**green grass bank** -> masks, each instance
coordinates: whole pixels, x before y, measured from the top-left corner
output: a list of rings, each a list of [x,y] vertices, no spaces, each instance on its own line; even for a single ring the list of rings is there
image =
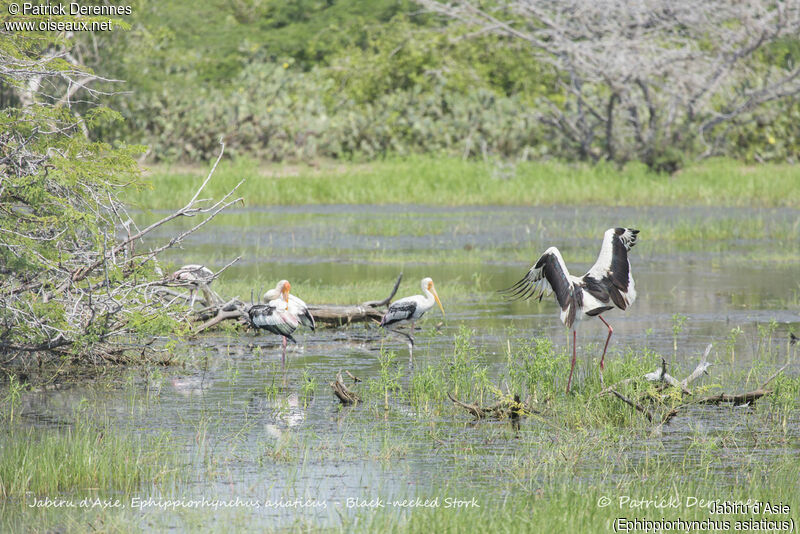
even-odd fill
[[[496,162],[469,161],[448,157],[419,156],[365,163],[322,162],[316,165],[263,164],[250,160],[222,161],[207,188],[206,196],[218,198],[242,180],[246,180],[239,191],[248,206],[322,204],[420,204],[450,206],[477,205],[585,205],[630,206],[670,205],[784,207],[800,207],[800,170],[790,164],[767,164],[752,166],[728,159],[713,159],[687,167],[674,175],[654,174],[640,164],[630,164],[621,169],[609,164],[592,165],[555,162],[524,162],[513,165]],[[146,209],[169,209],[178,207],[190,198],[210,168],[206,166],[154,166],[147,171],[143,190],[129,193],[127,199],[135,206]]]

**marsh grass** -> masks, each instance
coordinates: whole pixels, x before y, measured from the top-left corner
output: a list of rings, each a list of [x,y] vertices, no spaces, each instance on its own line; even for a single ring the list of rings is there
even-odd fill
[[[762,465],[749,466],[749,476],[742,474],[736,478],[724,479],[707,474],[687,480],[675,479],[674,464],[643,468],[636,475],[615,480],[610,477],[600,482],[562,476],[536,484],[528,489],[517,487],[509,492],[497,487],[495,495],[504,494],[508,497],[492,500],[489,494],[467,490],[457,485],[442,488],[425,497],[431,500],[438,499],[439,507],[406,509],[398,508],[357,514],[342,525],[341,532],[456,532],[461,533],[558,531],[563,532],[614,532],[613,524],[618,518],[660,520],[718,520],[711,532],[741,532],[735,521],[767,519],[787,522],[798,515],[794,512],[800,504],[795,484],[800,471],[796,462],[783,458],[764,474],[755,474]],[[790,505],[790,514],[748,513],[712,513],[708,501],[727,501],[746,503],[756,501]],[[445,508],[446,499],[470,500],[474,496],[480,508]],[[605,506],[598,505],[606,499],[611,502]],[[722,521],[729,521],[727,529]]]
[[[493,177],[494,164],[446,157],[417,156],[406,158],[391,158],[366,164],[321,163],[318,167],[276,165],[265,165],[246,159],[223,162],[206,193],[214,198],[226,192],[244,177],[247,181],[240,190],[250,206],[312,204],[417,204],[440,205],[546,205],[550,204],[626,206],[671,205],[756,206],[771,207],[800,205],[800,191],[797,187],[797,170],[790,164],[771,164],[748,166],[732,160],[714,159],[693,165],[672,176],[653,174],[640,164],[629,164],[621,170],[606,164],[591,165],[554,162],[524,162],[516,164],[514,179],[502,180]],[[181,200],[191,198],[194,189],[207,172],[207,167],[185,168],[155,167],[148,176],[154,188],[133,194],[127,200],[152,209],[177,207]]]
[[[4,498],[20,499],[29,498],[31,494],[39,496],[72,493],[112,492],[127,495],[146,485],[169,485],[178,480],[182,464],[168,433],[148,434],[111,428],[108,422],[102,424],[80,417],[70,424],[55,428],[44,428],[10,424],[0,436],[0,492]]]
[[[795,522],[800,505],[796,487],[800,472],[795,426],[800,408],[800,378],[789,371],[773,380],[774,393],[750,407],[691,407],[661,430],[615,397],[599,397],[598,358],[579,361],[572,395],[563,393],[571,354],[545,337],[518,340],[512,327],[505,330],[502,358],[487,352],[475,331],[461,327],[451,341],[430,343],[434,330],[418,334],[418,355],[440,350],[436,358],[419,357],[411,368],[406,358],[385,349],[379,353],[373,372],[357,387],[364,403],[342,409],[333,404],[327,382],[307,369],[285,384],[274,366],[251,391],[264,401],[238,411],[233,428],[224,421],[231,414],[213,403],[180,423],[190,429],[194,450],[192,484],[239,484],[240,468],[280,474],[272,483],[296,496],[319,464],[364,473],[357,486],[341,493],[345,496],[437,499],[440,507],[350,511],[338,506],[328,518],[308,518],[302,510],[277,521],[244,511],[227,511],[218,517],[206,511],[140,516],[115,511],[103,522],[79,512],[34,512],[21,519],[19,508],[0,521],[0,529],[31,529],[34,521],[71,532],[88,525],[99,530],[137,531],[143,523],[174,528],[236,531],[258,528],[286,531],[399,532],[504,532],[537,531],[545,524],[558,531],[607,532],[617,517],[652,519],[782,519],[786,516],[711,514],[707,507],[686,505],[686,498],[756,500],[790,504]],[[129,493],[152,481],[167,496],[186,489],[169,437],[132,436],[108,424],[92,427],[81,412],[78,445],[65,445],[67,428],[46,430],[60,445],[32,445],[32,451],[46,460],[37,479],[64,481],[59,485],[35,484],[38,490],[68,495],[90,487],[96,493]],[[785,354],[775,351],[775,328],[767,323],[753,333],[752,345],[759,352],[752,370],[731,364],[725,346],[716,355],[712,375],[692,388],[699,393],[734,392],[759,384],[785,361]],[[525,418],[517,429],[507,421],[476,421],[446,398],[447,392],[455,392],[463,401],[487,404],[516,393],[529,398],[540,413]],[[607,361],[605,385],[648,373],[660,365],[661,354],[643,347],[618,349]],[[114,478],[87,477],[82,462],[65,466],[75,473],[56,475],[51,449],[81,457],[89,453],[125,458],[126,465],[113,464]],[[282,421],[291,409],[286,396],[296,394],[301,405],[323,402],[325,417],[294,427],[277,422],[277,433],[260,434],[264,422]],[[0,481],[12,480],[5,471],[18,462],[29,435],[19,429],[16,453],[6,455],[7,439],[1,436]],[[619,503],[619,497],[657,502],[676,495],[681,503],[677,508],[633,507]],[[237,385],[247,378],[235,364],[217,363],[220,376]],[[629,395],[657,395],[650,383],[635,379],[623,389]],[[404,491],[389,483],[394,494],[384,494],[386,477],[407,477],[414,482]],[[467,501],[474,497],[481,508],[444,508],[447,497]],[[692,371],[694,360],[669,370],[680,378]],[[663,395],[659,409],[667,410],[682,399]],[[35,468],[24,462],[16,477]],[[28,490],[16,482],[15,499]],[[34,428],[31,436],[39,441],[47,436]],[[612,499],[608,507],[597,506],[600,497]],[[218,402],[234,403],[232,398],[219,396]],[[138,395],[130,404],[141,404],[145,399]],[[111,467],[98,468],[110,476]],[[258,444],[246,443],[255,436]]]
[[[474,341],[475,332],[462,326],[454,337],[452,349],[432,363],[417,362],[411,371],[407,363],[392,352],[382,350],[379,356],[380,370],[376,377],[368,379],[363,400],[376,416],[399,407],[412,410],[420,418],[435,418],[444,415],[469,417],[465,411],[452,405],[446,396],[451,393],[462,401],[487,406],[499,400],[519,395],[521,400],[527,400],[549,420],[562,428],[628,428],[632,426],[646,426],[645,419],[612,396],[597,396],[601,388],[597,359],[578,364],[574,390],[570,395],[563,395],[570,359],[566,349],[557,350],[548,338],[507,342],[506,362],[503,366],[490,365],[490,358]],[[608,385],[628,378],[641,377],[658,366],[661,356],[647,349],[628,350],[609,359],[604,376]],[[679,395],[661,395],[655,392],[655,386],[639,378],[626,386],[625,393],[646,394],[661,401],[656,408],[667,411],[682,401]]]
[[[326,283],[320,280],[297,279],[291,280],[292,292],[309,304],[322,304],[353,305],[372,300],[382,300],[388,296],[394,283],[393,279],[380,280],[367,278],[356,282],[341,284]],[[480,277],[477,273],[470,277],[456,277],[440,282],[436,280],[436,287],[446,310],[452,302],[463,302],[466,298],[472,301],[491,298],[492,293],[486,291],[487,277]],[[279,279],[270,279],[254,288],[250,283],[229,277],[222,277],[214,287],[221,294],[227,296],[236,296],[249,303],[253,290],[253,298],[257,300],[260,293],[272,288]],[[419,280],[404,277],[395,299],[420,293]]]

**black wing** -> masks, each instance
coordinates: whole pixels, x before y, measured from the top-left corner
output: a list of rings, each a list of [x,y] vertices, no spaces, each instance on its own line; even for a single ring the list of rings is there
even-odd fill
[[[299,319],[302,324],[307,327],[314,331],[316,326],[314,317],[311,315],[310,311],[306,308],[303,313],[299,315]]]
[[[380,325],[382,328],[398,322],[410,319],[413,315],[417,308],[417,302],[413,300],[408,300],[402,299],[390,305],[386,313],[382,318]]]
[[[289,311],[297,316],[301,324],[311,329],[314,331],[316,326],[314,317],[311,314],[305,302],[293,295],[289,295]]]
[[[572,284],[569,279],[569,273],[564,263],[562,256],[556,247],[551,247],[542,255],[523,278],[514,285],[502,291],[507,294],[508,300],[527,299],[533,297],[541,301],[545,293],[551,290],[555,293],[558,302],[562,309],[566,309],[572,300]]]
[[[626,228],[613,228],[606,231],[598,259],[583,278],[586,290],[601,302],[611,302],[623,311],[635,300],[635,290],[632,284],[630,265],[628,258],[628,252],[637,242],[639,230]]]
[[[254,327],[266,330],[274,334],[283,336],[296,344],[296,340],[291,336],[299,324],[288,314],[278,312],[275,306],[259,304],[252,306],[248,312],[251,323]]]

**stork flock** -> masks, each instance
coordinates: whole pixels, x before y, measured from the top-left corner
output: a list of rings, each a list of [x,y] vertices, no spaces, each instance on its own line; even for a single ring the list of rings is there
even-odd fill
[[[636,291],[628,254],[637,241],[639,230],[621,227],[608,229],[604,235],[599,255],[593,266],[581,278],[570,274],[558,249],[551,246],[539,257],[522,279],[512,286],[500,291],[510,300],[535,298],[540,301],[546,293],[553,292],[560,307],[560,320],[572,333],[572,358],[566,390],[570,391],[576,359],[577,327],[584,318],[598,317],[609,330],[599,364],[601,383],[605,356],[614,329],[601,315],[614,309],[625,310],[635,302]],[[282,279],[275,288],[264,294],[265,304],[253,304],[247,312],[252,326],[282,337],[282,362],[285,365],[287,340],[296,343],[293,334],[300,324],[315,331],[316,323],[305,302],[291,293],[291,283]],[[422,294],[403,298],[391,304],[380,322],[380,327],[402,334],[409,339],[410,357],[414,346],[413,334],[416,322],[436,304],[445,313],[432,279],[427,277],[421,280]],[[406,334],[390,327],[410,322],[410,333]]]

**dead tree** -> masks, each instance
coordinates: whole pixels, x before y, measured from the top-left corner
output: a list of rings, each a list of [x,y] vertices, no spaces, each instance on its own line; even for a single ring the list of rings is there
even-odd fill
[[[696,139],[705,145],[704,155],[716,154],[724,144],[730,124],[747,119],[762,104],[796,95],[800,90],[800,61],[766,61],[758,54],[783,38],[795,38],[800,28],[800,4],[796,2],[710,0],[698,3],[691,0],[647,0],[639,2],[564,0],[500,0],[493,2],[417,0],[422,6],[467,28],[469,37],[491,33],[529,44],[531,52],[554,70],[560,94],[554,99],[542,99],[539,120],[550,128],[583,159],[605,159],[622,163],[636,157],[655,169],[672,170],[679,151],[689,149]]]
[[[201,195],[211,179],[224,153],[222,142],[219,155],[207,176],[187,203],[181,208],[142,229],[138,228],[119,201],[111,196],[99,209],[105,210],[99,216],[110,223],[104,233],[105,245],[98,251],[91,242],[71,242],[63,244],[71,253],[50,269],[42,269],[33,277],[24,278],[10,270],[0,282],[0,305],[3,309],[0,327],[0,354],[12,354],[12,359],[21,353],[52,353],[56,355],[77,354],[73,351],[75,344],[86,345],[86,337],[91,336],[93,350],[76,352],[83,356],[98,356],[110,361],[122,361],[119,356],[126,351],[144,353],[155,349],[153,341],[159,334],[142,335],[139,328],[144,323],[166,319],[179,323],[187,320],[192,311],[184,297],[168,290],[166,286],[190,284],[153,275],[159,272],[158,255],[168,249],[181,245],[184,239],[201,228],[228,207],[243,200],[234,196],[243,181],[218,200],[202,199]],[[197,223],[159,244],[144,246],[143,241],[154,230],[182,217],[197,217]],[[65,311],[64,322],[49,322],[36,314],[30,303],[38,301],[52,304]],[[44,228],[41,233],[30,233],[25,239],[59,239],[63,232]],[[20,329],[35,332],[36,342],[19,341],[17,333]],[[114,228],[122,228],[125,233],[119,236]],[[216,277],[235,260],[216,273]],[[0,244],[7,244],[0,234]],[[15,255],[14,245],[8,248]]]

